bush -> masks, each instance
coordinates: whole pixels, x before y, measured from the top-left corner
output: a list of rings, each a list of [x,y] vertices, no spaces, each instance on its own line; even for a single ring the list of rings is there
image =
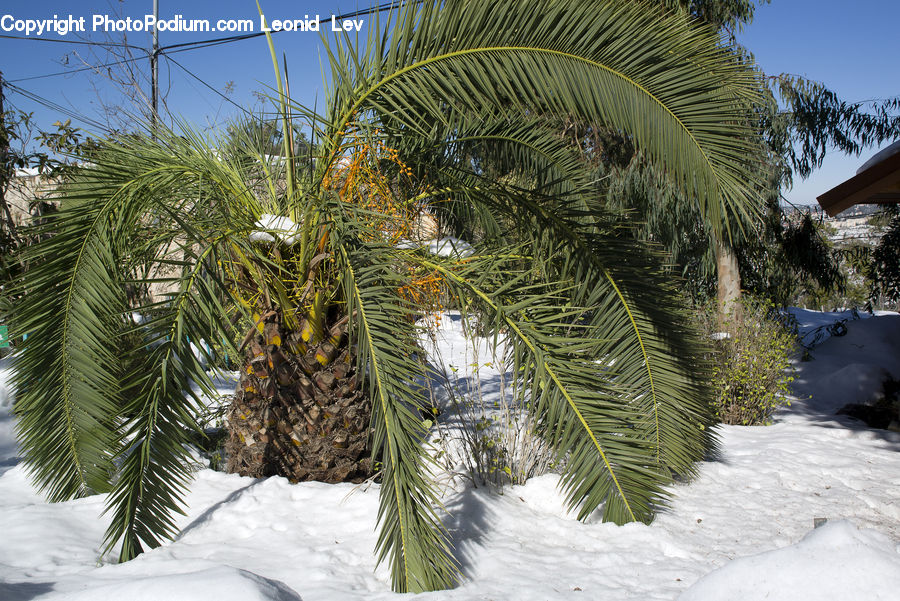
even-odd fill
[[[717,393],[714,406],[716,417],[721,423],[737,425],[755,425],[768,424],[774,411],[790,403],[786,396],[793,380],[790,356],[797,348],[797,338],[771,305],[750,299],[746,299],[730,309],[724,323],[719,323],[714,304],[703,312],[702,325],[713,344],[713,386]]]
[[[466,366],[449,366],[453,373],[447,373],[437,345],[430,349],[437,361],[431,368],[435,370],[446,397],[443,413],[435,416],[436,428],[434,443],[436,457],[448,473],[468,476],[475,486],[490,485],[499,489],[509,484],[516,485],[525,484],[528,479],[556,470],[559,466],[556,454],[536,431],[538,424],[527,408],[527,403],[511,374],[512,367],[489,348],[490,361],[480,362],[479,346],[484,346],[479,325],[467,322],[465,328],[471,343],[467,350],[467,359],[472,361]],[[488,381],[482,381],[481,367],[492,373]],[[437,408],[437,399],[432,397],[432,405]]]

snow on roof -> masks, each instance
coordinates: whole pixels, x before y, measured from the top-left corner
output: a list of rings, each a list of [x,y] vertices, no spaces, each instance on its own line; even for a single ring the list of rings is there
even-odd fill
[[[877,153],[865,162],[856,172],[857,175],[865,171],[875,165],[900,152],[900,139]]]

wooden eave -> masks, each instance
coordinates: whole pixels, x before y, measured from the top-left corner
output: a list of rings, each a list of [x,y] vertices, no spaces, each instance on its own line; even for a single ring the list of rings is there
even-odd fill
[[[852,206],[859,204],[889,204],[900,203],[900,153],[896,153],[817,197],[819,204],[828,215],[832,217]]]

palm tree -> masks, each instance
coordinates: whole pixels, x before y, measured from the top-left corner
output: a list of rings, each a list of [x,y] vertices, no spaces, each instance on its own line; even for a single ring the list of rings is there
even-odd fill
[[[334,479],[364,477],[377,466],[380,489],[378,558],[390,562],[395,591],[435,590],[452,585],[459,575],[431,479],[432,461],[421,444],[430,422],[422,417],[426,399],[414,325],[421,298],[437,301],[437,288],[456,308],[477,313],[485,327],[506,341],[523,396],[541,434],[566,461],[561,486],[582,519],[601,507],[603,518],[619,523],[650,520],[674,476],[686,476],[713,443],[702,348],[686,324],[674,284],[664,278],[658,253],[609,225],[591,173],[580,155],[551,127],[563,117],[620,128],[716,224],[757,210],[750,162],[759,149],[750,111],[761,87],[756,75],[713,31],[635,1],[428,1],[403,5],[382,27],[376,21],[363,47],[339,39],[330,56],[331,87],[325,115],[286,105],[278,78],[285,133],[293,113],[313,122],[316,160],[268,156],[262,146],[207,138],[186,128],[108,139],[66,186],[62,209],[45,227],[55,235],[33,247],[16,320],[29,335],[16,365],[18,429],[26,464],[37,484],[55,501],[97,492],[109,492],[108,548],[120,541],[123,561],[171,536],[189,477],[186,446],[200,400],[189,386],[212,387],[190,342],[227,340],[236,318],[247,333],[228,345],[243,348],[242,380],[231,412],[231,467],[251,473]],[[415,238],[411,225],[425,206],[468,231],[478,252],[470,256],[438,257],[403,241]],[[136,302],[133,291],[155,281],[170,286],[165,298]]]

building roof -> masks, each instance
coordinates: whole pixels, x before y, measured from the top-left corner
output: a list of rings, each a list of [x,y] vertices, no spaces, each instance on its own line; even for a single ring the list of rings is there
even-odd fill
[[[875,155],[858,170],[856,175],[821,195],[817,199],[820,205],[827,214],[832,217],[852,206],[859,204],[891,204],[900,203],[900,141],[897,141]]]

